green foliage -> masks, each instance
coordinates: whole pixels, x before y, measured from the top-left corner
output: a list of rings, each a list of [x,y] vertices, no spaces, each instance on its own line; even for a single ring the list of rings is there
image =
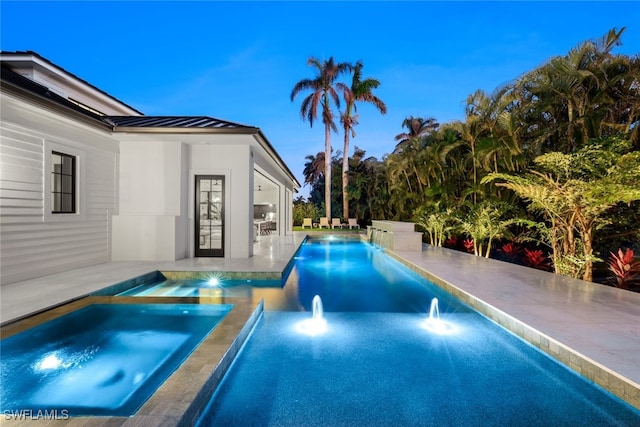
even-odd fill
[[[475,205],[471,205],[468,214],[460,222],[460,229],[473,239],[475,255],[489,257],[493,241],[509,235],[509,228],[516,220],[508,217],[512,208],[503,203],[490,201],[484,201]]]
[[[640,157],[636,151],[619,156],[619,151],[629,146],[618,138],[608,143],[602,144],[594,142],[573,153],[550,153],[537,157],[533,163],[540,168],[519,176],[507,174],[489,174],[482,182],[502,181],[496,185],[510,189],[527,201],[532,212],[541,214],[548,222],[550,229],[548,239],[553,249],[554,265],[557,273],[591,280],[593,262],[597,260],[593,252],[593,231],[607,224],[607,212],[618,203],[629,203],[640,199],[640,186],[636,178],[640,175]]]
[[[321,212],[319,208],[311,202],[306,201],[301,197],[299,197],[293,201],[293,225],[298,226],[302,225],[304,218],[312,218],[313,221],[317,221],[321,217]]]
[[[428,236],[430,245],[441,247],[446,239],[454,229],[457,221],[453,208],[446,208],[441,204],[437,202],[434,204],[425,204],[414,211],[414,222],[423,229]]]

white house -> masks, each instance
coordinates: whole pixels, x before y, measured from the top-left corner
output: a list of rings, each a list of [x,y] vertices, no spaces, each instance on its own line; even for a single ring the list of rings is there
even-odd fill
[[[0,278],[3,284],[114,260],[149,260],[168,261],[191,257],[252,257],[256,233],[284,235],[292,232],[292,200],[299,183],[259,128],[206,117],[147,116],[33,52],[1,52],[0,59],[2,68],[0,98]]]

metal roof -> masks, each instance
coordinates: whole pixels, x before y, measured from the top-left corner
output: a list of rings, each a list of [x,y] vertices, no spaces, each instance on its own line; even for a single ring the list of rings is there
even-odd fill
[[[253,130],[257,128],[206,116],[107,116],[113,123],[116,128],[122,128],[126,127],[137,128],[186,128],[215,129],[234,129],[238,130],[242,129]]]

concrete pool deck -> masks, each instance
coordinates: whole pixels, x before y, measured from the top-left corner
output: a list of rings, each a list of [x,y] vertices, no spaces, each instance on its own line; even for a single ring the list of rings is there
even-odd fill
[[[415,270],[428,277],[485,315],[633,405],[640,409],[640,294],[560,276],[520,266],[444,249],[425,246],[421,252],[398,251],[393,255]],[[292,237],[263,236],[256,244],[253,259],[187,259],[171,262],[109,263],[2,286],[0,290],[2,325],[9,324],[14,320],[65,302],[77,299],[110,285],[153,271],[229,271],[267,273],[282,273],[301,243],[308,232],[296,232]],[[145,425],[144,420],[136,415],[119,423],[102,418],[103,425]],[[165,420],[175,426],[176,417]]]

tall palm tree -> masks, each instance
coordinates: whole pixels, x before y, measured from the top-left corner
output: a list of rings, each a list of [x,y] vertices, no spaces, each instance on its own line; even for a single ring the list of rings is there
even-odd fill
[[[372,90],[377,88],[381,83],[375,78],[362,79],[362,71],[363,65],[361,61],[357,61],[353,68],[352,82],[349,90],[344,91],[343,95],[346,103],[345,112],[342,114],[341,119],[344,129],[344,143],[343,156],[342,179],[343,205],[343,216],[346,220],[349,216],[348,172],[349,168],[348,160],[349,146],[349,137],[355,138],[356,134],[354,126],[358,124],[358,119],[356,101],[363,102],[367,102],[373,104],[382,114],[386,114],[387,108],[383,101],[373,94]]]
[[[435,118],[424,118],[409,116],[402,123],[402,127],[407,128],[407,132],[401,133],[395,136],[395,140],[399,141],[394,151],[401,151],[404,145],[412,140],[419,138],[436,130],[439,125]]]
[[[317,118],[319,106],[322,111],[322,121],[325,127],[325,159],[331,159],[331,147],[330,136],[331,130],[337,131],[332,110],[332,103],[339,109],[340,103],[338,91],[343,92],[348,89],[343,83],[336,82],[337,77],[351,69],[351,65],[347,63],[335,63],[333,57],[322,62],[313,56],[307,60],[307,65],[314,67],[317,74],[313,79],[303,79],[296,83],[290,96],[292,102],[301,91],[311,90],[310,94],[302,101],[300,112],[303,120],[308,120],[311,127]],[[325,215],[327,219],[331,218],[331,161],[325,161]]]

